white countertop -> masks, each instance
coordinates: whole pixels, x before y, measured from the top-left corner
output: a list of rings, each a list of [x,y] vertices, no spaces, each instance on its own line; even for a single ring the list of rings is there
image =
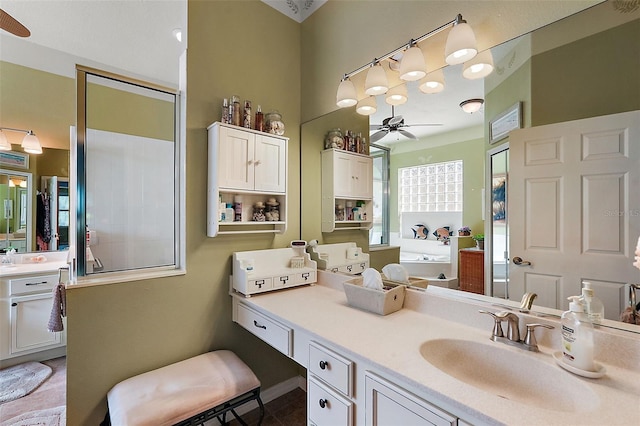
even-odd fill
[[[614,336],[621,341],[610,346],[612,337],[604,337],[610,347],[596,351],[596,361],[605,366],[608,371],[604,378],[588,379],[573,375],[556,365],[551,353],[560,348],[555,341],[558,331],[536,330],[541,352],[535,353],[488,340],[494,323],[490,317],[477,313],[478,307],[496,311],[500,309],[452,300],[425,292],[407,291],[404,309],[383,317],[347,306],[346,297],[340,286],[343,276],[319,271],[319,285],[302,287],[257,295],[242,301],[295,328],[301,328],[310,334],[330,342],[343,351],[345,355],[364,358],[378,367],[383,372],[418,389],[426,399],[433,398],[436,403],[441,402],[460,416],[491,424],[569,425],[574,424],[615,425],[637,424],[640,412],[640,335]],[[499,345],[503,349],[522,356],[534,358],[557,370],[557,380],[568,374],[583,392],[586,386],[592,399],[599,401],[583,411],[569,412],[537,408],[516,401],[508,400],[465,383],[448,375],[426,361],[420,353],[420,346],[426,341],[440,338],[451,338],[469,340],[491,345]],[[458,315],[475,326],[463,324],[426,313],[437,311]],[[597,357],[606,349],[620,359],[619,363]],[[553,393],[555,380],[549,383],[532,383],[531,386],[545,386]],[[527,324],[535,321],[525,317]],[[536,322],[545,322],[537,317]]]
[[[0,278],[19,276],[24,275],[57,273],[59,269],[68,267],[67,260],[68,252],[64,251],[58,252],[40,252],[16,254],[16,264],[10,265],[0,264]],[[39,257],[40,262],[34,262],[32,258]]]

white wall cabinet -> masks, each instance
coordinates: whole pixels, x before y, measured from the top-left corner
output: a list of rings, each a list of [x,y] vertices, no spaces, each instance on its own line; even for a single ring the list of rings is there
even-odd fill
[[[367,230],[372,227],[373,213],[373,160],[370,156],[334,149],[329,149],[322,152],[322,232],[330,232],[343,229],[356,229]],[[360,218],[349,214],[348,203],[355,207],[360,203]],[[345,217],[338,217],[335,208],[339,205],[345,208]]]
[[[222,234],[275,232],[280,233],[286,231],[288,138],[217,122],[208,127],[208,198],[207,235],[211,237]],[[279,202],[279,221],[263,222],[252,221],[253,205],[259,201],[266,203],[271,197]],[[236,196],[242,196],[242,221],[224,222],[219,220],[220,203],[233,203]]]
[[[37,275],[35,276],[7,279],[2,280],[2,296],[0,300],[0,359],[5,359],[63,346],[65,345],[64,331],[52,333],[46,330],[52,309],[53,297],[52,290],[58,282],[57,275]]]

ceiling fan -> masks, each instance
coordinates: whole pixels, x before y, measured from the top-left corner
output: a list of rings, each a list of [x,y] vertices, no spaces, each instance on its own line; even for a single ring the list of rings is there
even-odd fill
[[[29,37],[31,34],[28,28],[27,28],[17,20],[0,8],[0,29],[7,31],[10,33],[20,37]]]
[[[415,124],[411,125],[405,124],[404,119],[401,115],[395,116],[394,106],[392,106],[392,112],[391,116],[384,119],[381,125],[370,125],[370,130],[377,130],[378,131],[370,135],[370,142],[377,142],[389,133],[395,132],[407,138],[417,140],[418,138],[410,132],[403,129],[407,127],[428,126],[440,126],[443,124]]]

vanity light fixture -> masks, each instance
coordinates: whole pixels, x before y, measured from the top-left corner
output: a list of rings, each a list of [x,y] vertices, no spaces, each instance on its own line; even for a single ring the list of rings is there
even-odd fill
[[[479,98],[475,98],[473,99],[469,99],[464,101],[460,103],[460,106],[464,112],[472,114],[473,113],[479,111],[482,106],[484,102],[484,100]]]
[[[1,129],[0,131],[0,150],[5,151],[10,151],[12,148],[11,144],[9,143],[7,138],[3,131]]]
[[[11,149],[10,145],[6,139],[6,135],[1,130],[7,130],[17,132],[26,133],[21,145],[25,152],[32,154],[42,154],[42,147],[38,139],[32,130],[26,130],[4,127],[0,127],[0,146],[3,146],[0,149],[7,150]],[[9,149],[5,148],[7,143],[9,145]]]
[[[400,74],[400,79],[406,81],[414,81],[420,79],[426,75],[426,62],[422,50],[417,46],[413,40],[410,41],[410,47],[404,53],[400,62],[399,72]]]
[[[374,96],[369,96],[359,101],[356,107],[357,112],[362,115],[369,115],[373,114],[377,111],[377,107],[376,100]]]
[[[472,59],[464,63],[463,68],[463,76],[468,79],[475,79],[484,78],[492,72],[494,68],[493,58],[490,50],[488,49],[478,54]]]
[[[368,96],[374,96],[386,94],[385,101],[393,106],[407,102],[407,90],[403,84],[390,89],[385,69],[381,65],[381,61],[389,60],[389,69],[399,72],[399,79],[405,81],[416,81],[428,77],[425,55],[417,44],[437,34],[446,29],[451,28],[447,38],[445,53],[445,59],[448,64],[458,64],[472,59],[477,53],[475,36],[471,27],[462,19],[462,15],[458,14],[455,19],[417,38],[411,40],[407,43],[380,57],[344,75],[337,90],[336,105],[341,108],[349,107],[358,104],[357,92],[353,83],[349,78],[367,69],[364,91]],[[432,73],[434,79],[426,79],[420,82],[420,90],[426,93],[436,93],[444,89],[444,77],[440,78],[441,71]],[[367,109],[360,108],[359,113],[368,113]]]
[[[454,65],[462,63],[471,59],[477,54],[476,40],[475,35],[472,29],[462,17],[463,16],[459,14],[454,21],[453,26],[447,37],[445,48],[445,61],[450,65]]]
[[[394,87],[389,90],[386,94],[385,101],[386,103],[394,106],[406,103],[408,99],[407,93],[407,89],[405,84],[401,84]]]
[[[365,82],[365,93],[372,96],[383,94],[387,92],[389,88],[389,85],[386,73],[384,69],[379,62],[375,62],[368,70]]]
[[[445,82],[443,69],[442,68],[428,74],[420,81],[419,86],[419,90],[425,94],[429,94],[438,93],[444,90]]]
[[[351,80],[345,75],[338,88],[336,102],[337,106],[341,108],[353,106],[357,104],[357,96],[355,86]]]

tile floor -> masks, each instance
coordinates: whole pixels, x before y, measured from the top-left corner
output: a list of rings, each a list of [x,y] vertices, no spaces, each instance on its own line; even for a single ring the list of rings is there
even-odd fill
[[[264,426],[302,426],[306,425],[306,391],[298,388],[280,397],[265,404],[265,415],[262,424]],[[260,412],[256,409],[242,416],[243,420],[250,425],[257,425]],[[231,415],[232,420],[229,426],[237,426],[241,424]]]

